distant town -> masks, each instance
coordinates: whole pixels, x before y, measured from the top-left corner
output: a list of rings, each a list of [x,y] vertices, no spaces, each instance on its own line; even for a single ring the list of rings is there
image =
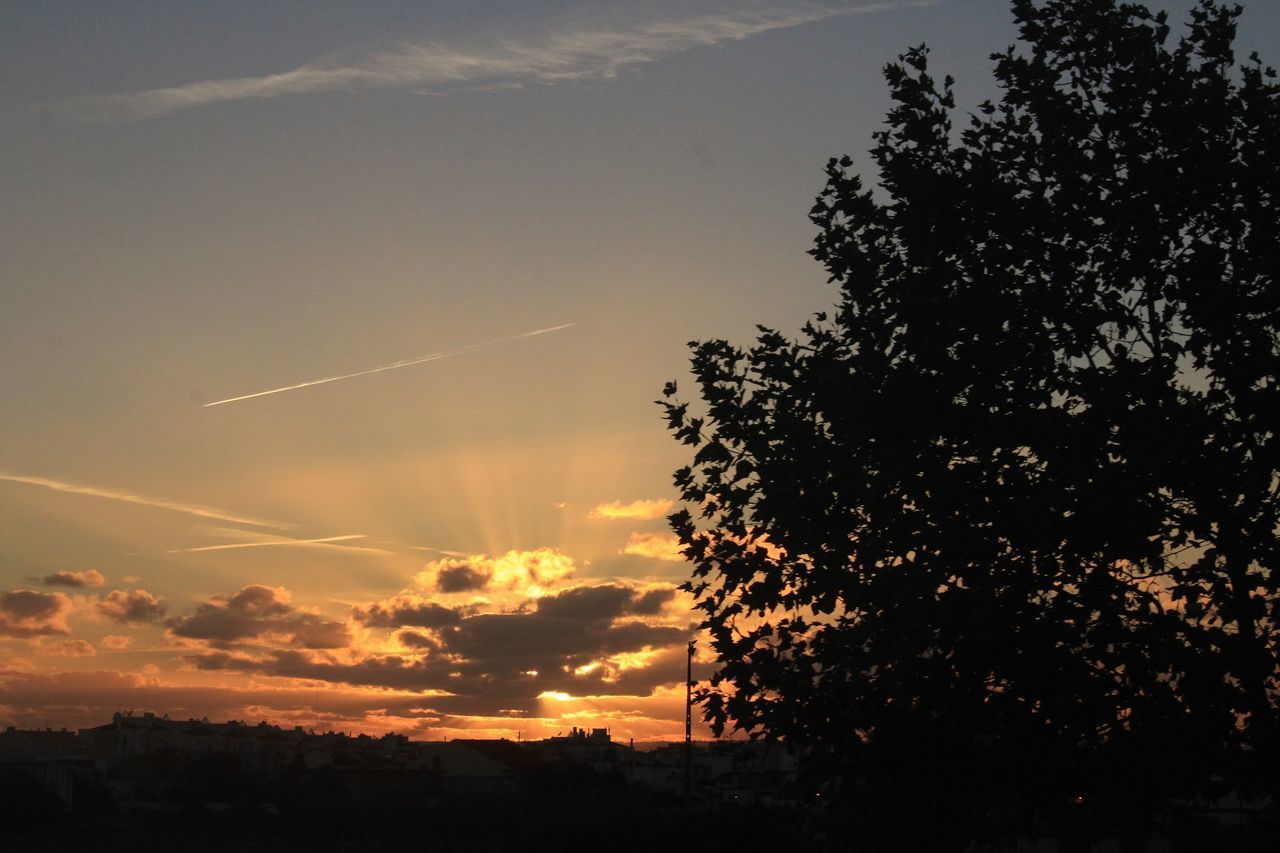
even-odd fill
[[[280,850],[303,846],[311,850],[510,850],[517,843],[529,849],[694,850],[701,852],[791,845],[814,851],[848,849],[849,838],[831,834],[843,810],[827,806],[850,792],[829,788],[830,773],[812,772],[820,757],[769,741],[724,740],[637,744],[613,740],[609,728],[577,728],[543,740],[467,739],[423,741],[396,734],[374,736],[232,720],[182,719],[148,713],[115,713],[109,722],[76,731],[9,727],[0,733],[0,849],[122,850]],[[1244,843],[1258,833],[1261,803],[1232,793],[1213,800],[1168,805],[1165,825],[1146,850],[1215,849],[1226,838]],[[1011,850],[1074,850],[1068,837],[1025,837]]]
[[[0,776],[25,776],[54,795],[63,809],[74,810],[77,789],[96,783],[122,811],[161,811],[180,807],[174,796],[201,765],[218,766],[244,775],[269,779],[322,772],[339,777],[348,788],[375,788],[390,779],[422,781],[435,789],[472,794],[514,793],[533,770],[572,770],[611,778],[648,793],[766,806],[791,806],[798,800],[796,755],[782,744],[733,740],[690,743],[686,775],[686,744],[647,744],[647,749],[613,740],[607,728],[578,729],[545,740],[471,739],[420,741],[397,734],[373,736],[240,721],[176,720],[160,713],[116,713],[109,723],[78,730],[22,730],[9,726],[0,736]],[[225,805],[214,798],[203,805],[217,810]]]

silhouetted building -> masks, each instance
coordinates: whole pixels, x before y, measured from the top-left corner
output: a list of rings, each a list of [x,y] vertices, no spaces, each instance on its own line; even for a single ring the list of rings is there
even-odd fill
[[[19,730],[11,726],[0,734],[0,775],[28,778],[50,790],[67,809],[72,808],[75,783],[78,778],[90,777],[99,769],[83,742],[72,732],[65,730]]]
[[[629,758],[632,748],[613,741],[607,728],[580,729],[574,726],[568,736],[558,735],[544,740],[532,742],[551,757],[567,760],[593,769],[598,772],[608,772],[616,769]]]

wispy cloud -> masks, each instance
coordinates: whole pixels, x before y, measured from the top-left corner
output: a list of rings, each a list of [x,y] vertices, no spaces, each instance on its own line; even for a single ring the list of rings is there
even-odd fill
[[[934,5],[940,0],[904,0],[897,2],[828,5],[809,2],[757,3],[745,8],[728,8],[700,15],[564,30],[537,38],[497,39],[474,45],[439,43],[409,44],[371,54],[352,64],[314,62],[288,71],[263,76],[217,79],[128,93],[83,96],[62,101],[57,106],[73,117],[94,120],[145,118],[210,104],[249,99],[266,99],[298,94],[369,89],[438,89],[443,91],[517,88],[531,83],[552,84],[563,81],[613,77],[623,67],[655,61],[676,53],[842,16],[882,12],[904,7]]]
[[[567,323],[551,327],[475,344],[452,350],[421,356],[346,374],[327,377],[205,403],[202,407],[211,407],[304,388],[430,362],[475,351],[502,343],[529,338],[558,331],[572,327],[576,323]]]
[[[61,492],[88,496],[179,512],[198,517],[257,527],[284,529],[292,526],[281,522],[251,517],[212,507],[179,502],[112,488],[95,486],[51,478],[13,474],[0,471],[0,480],[31,485]]]
[[[468,552],[462,551],[452,550],[428,546],[423,546],[409,545],[408,548],[412,550],[441,554],[447,557],[463,557],[468,556]]]

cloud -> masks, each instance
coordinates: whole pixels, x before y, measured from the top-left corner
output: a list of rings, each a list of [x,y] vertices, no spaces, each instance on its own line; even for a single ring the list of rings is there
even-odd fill
[[[42,643],[41,648],[46,654],[73,657],[94,656],[97,652],[90,643],[77,639],[68,639]]]
[[[629,606],[630,612],[637,615],[657,615],[665,605],[675,600],[677,590],[673,587],[661,587],[650,589],[637,595],[631,602]]]
[[[214,651],[188,656],[187,661],[201,671],[229,671],[368,687],[408,690],[424,693],[444,691],[449,681],[447,662],[395,655],[368,655],[353,662],[292,649],[273,649],[259,656],[227,651]]]
[[[420,597],[406,593],[379,603],[353,608],[352,617],[370,627],[389,628],[406,627],[439,628],[460,623],[462,618],[461,612]]]
[[[248,640],[282,639],[296,646],[314,649],[339,648],[347,646],[352,639],[345,623],[326,619],[319,613],[294,607],[290,602],[290,594],[287,589],[248,584],[232,596],[215,596],[208,602],[200,604],[190,613],[167,620],[164,624],[175,637],[206,641],[214,647],[227,648]]]
[[[291,526],[280,522],[254,518],[210,507],[167,500],[116,489],[86,485],[58,479],[20,475],[0,472],[0,480],[38,486],[60,492],[83,495],[163,509],[199,517],[252,526],[284,529]]]
[[[645,557],[666,561],[681,562],[686,559],[682,551],[682,546],[675,535],[634,532],[629,537],[627,544],[621,549],[620,553]]]
[[[102,587],[105,583],[105,577],[98,571],[93,569],[85,571],[70,571],[58,572],[42,577],[42,583],[46,585],[76,587],[80,588],[87,587]]]
[[[527,595],[536,595],[573,575],[577,568],[573,557],[554,548],[540,548],[526,551],[512,550],[497,556],[476,554],[463,558],[448,558],[430,562],[414,579],[422,586],[443,593],[496,589],[522,592]]]
[[[66,620],[73,608],[71,600],[62,593],[48,593],[21,589],[0,593],[0,637],[28,638],[52,635],[65,635],[70,633]]]
[[[674,597],[675,587],[661,587],[645,591],[615,583],[575,587],[540,598],[537,604],[537,613],[552,616],[585,619],[611,619],[626,615],[653,615],[658,613],[663,605]]]
[[[441,643],[439,639],[431,634],[412,630],[402,630],[396,634],[397,641],[404,647],[416,651],[430,650],[435,651],[441,649]]]
[[[450,593],[481,590],[487,585],[490,576],[481,570],[469,564],[445,565],[440,567],[437,574],[435,583],[438,590],[445,593]]]
[[[637,520],[651,520],[665,516],[672,509],[673,501],[665,499],[656,500],[637,500],[627,504],[623,504],[617,500],[596,506],[588,513],[588,517],[598,519],[616,520],[620,519]]]
[[[526,737],[547,737],[575,725],[594,725],[609,720],[615,739],[676,738],[682,736],[684,686],[655,689],[649,697],[579,694],[558,701],[536,700],[530,709],[511,716],[469,707],[472,703],[463,697],[403,691],[345,688],[331,684],[320,696],[319,727],[325,729],[378,733],[392,731],[438,740],[442,737],[517,737],[518,730]],[[299,725],[309,728],[317,722],[314,687],[309,684],[196,685],[164,683],[158,676],[109,671],[33,672],[11,664],[0,672],[0,716],[21,728],[66,727],[73,729],[104,724],[117,709],[131,708],[169,714],[176,719],[195,718],[265,720],[287,727]]]
[[[327,651],[307,651],[294,648],[270,648],[255,654],[231,649],[213,650],[187,656],[188,663],[200,670],[240,672],[259,676],[314,680],[371,688],[447,692],[451,698],[444,705],[460,713],[496,713],[496,709],[534,709],[539,694],[549,690],[576,694],[644,694],[681,678],[680,657],[688,636],[687,613],[663,613],[664,607],[675,600],[675,587],[612,582],[557,590],[538,598],[535,606],[502,612],[476,612],[474,608],[451,608],[409,592],[387,600],[353,608],[352,618],[368,629],[393,629],[397,651],[391,654],[379,640],[368,645],[381,651],[367,654],[356,648]],[[279,602],[262,597],[276,611]]]
[[[472,732],[495,737],[554,732],[592,719],[635,720],[637,738],[680,727],[668,710],[667,692],[682,683],[690,613],[672,585],[619,580],[553,587],[511,609],[481,613],[488,603],[448,606],[410,589],[386,600],[357,604],[346,623],[294,604],[287,589],[251,584],[232,594],[216,596],[164,622],[172,639],[186,646],[183,662],[194,671],[181,676],[184,686],[163,687],[164,672],[149,662],[134,675],[104,673],[51,677],[0,665],[0,713],[18,722],[36,714],[47,720],[74,718],[83,725],[100,723],[121,706],[199,717],[241,716],[312,724],[312,699],[317,685],[325,685],[323,704],[348,703],[345,712],[329,711],[329,719],[368,731],[400,726],[434,737]],[[493,576],[524,582],[565,571],[567,557],[551,549],[484,558]],[[32,625],[70,611],[75,601],[58,593],[31,593],[14,599],[6,608]],[[39,642],[49,654],[87,652],[89,644],[56,646],[51,638]],[[101,651],[130,647],[129,636],[108,635],[99,642]],[[193,686],[197,673],[219,673],[220,688]],[[662,707],[659,720],[636,709]]]
[[[408,44],[368,55],[363,60],[347,64],[312,63],[284,72],[255,77],[224,78],[129,93],[82,96],[64,100],[55,106],[71,117],[90,120],[139,119],[217,103],[311,93],[380,89],[453,91],[516,88],[529,84],[552,84],[564,81],[613,78],[621,68],[658,60],[672,54],[829,19],[836,16],[886,11],[903,6],[932,5],[930,0],[902,3],[888,2],[832,7],[804,2],[760,4],[744,9],[724,9],[706,14],[558,31],[540,38],[502,39],[471,45],[438,43]]]
[[[106,670],[65,672],[30,672],[11,667],[0,670],[0,716],[24,729],[49,725],[77,728],[109,723],[113,712],[126,708],[150,710],[177,718],[244,719],[271,719],[283,725],[313,724],[314,690],[310,687],[249,687],[164,684],[154,676]],[[329,688],[322,695],[323,722],[336,729],[373,731],[408,728],[421,714],[414,711],[425,702],[422,695]]]
[[[580,586],[561,591],[539,599],[537,603],[537,613],[546,616],[574,619],[600,619],[609,620],[627,613],[628,607],[635,596],[634,590],[617,584],[603,584],[594,586]]]
[[[249,674],[378,688],[449,694],[449,700],[437,700],[436,705],[461,713],[493,713],[502,708],[532,710],[539,694],[549,691],[611,695],[642,695],[683,678],[679,666],[648,667],[644,654],[656,655],[655,650],[673,650],[665,659],[677,662],[688,635],[683,629],[628,621],[612,625],[608,620],[575,621],[527,614],[481,614],[466,619],[460,627],[442,634],[442,642],[434,648],[436,638],[415,631],[407,646],[420,640],[412,655],[374,654],[351,658],[293,649],[270,649],[260,656],[220,650],[190,655],[185,659],[199,670],[240,672]],[[622,680],[617,669],[602,665],[612,659],[638,661]]]
[[[162,619],[167,608],[166,601],[142,589],[128,591],[117,589],[107,594],[95,606],[96,612],[112,621],[122,624],[141,624],[157,622]]]

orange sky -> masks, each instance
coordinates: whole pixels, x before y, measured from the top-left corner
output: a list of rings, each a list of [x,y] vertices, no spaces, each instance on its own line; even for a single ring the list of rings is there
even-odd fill
[[[687,341],[717,337],[748,343],[762,322],[788,333],[837,298],[812,260],[809,211],[828,157],[849,153],[861,171],[888,104],[880,69],[909,45],[928,42],[966,104],[994,95],[987,56],[1013,39],[1004,1],[579,0],[330,4],[220,4],[175,0],[138,12],[131,4],[18,0],[0,4],[0,649],[0,725],[90,726],[123,709],[415,735],[542,736],[578,726],[609,726],[616,738],[678,738],[683,730],[684,649],[697,619],[676,587],[688,575],[663,517],[673,509],[672,471],[690,460],[667,434],[655,399],[673,378],[687,400]],[[1253,3],[1242,21],[1241,52],[1276,41],[1280,5]]]

